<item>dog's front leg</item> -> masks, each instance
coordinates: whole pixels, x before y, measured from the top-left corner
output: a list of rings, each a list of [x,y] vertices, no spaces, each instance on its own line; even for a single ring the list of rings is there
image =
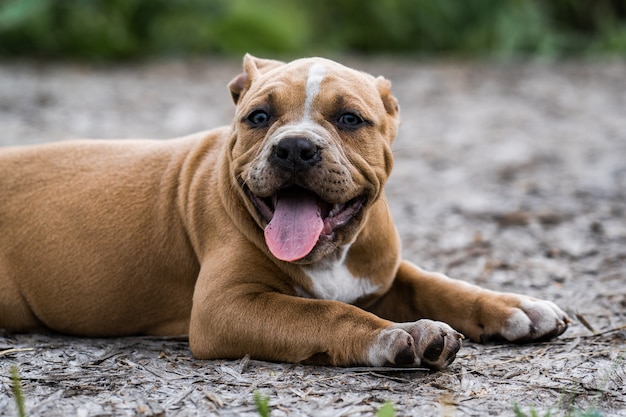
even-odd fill
[[[282,362],[328,364],[342,366],[361,365],[378,366],[389,365],[412,366],[428,366],[434,369],[441,369],[451,363],[460,347],[461,335],[445,324],[424,320],[413,323],[396,324],[380,318],[355,306],[335,301],[308,299],[280,292],[273,286],[258,280],[223,280],[201,274],[194,295],[190,331],[190,345],[194,356],[205,359],[226,358],[238,358],[248,354],[253,358]]]
[[[399,268],[392,288],[374,305],[368,309],[382,317],[396,321],[412,321],[421,318],[427,318],[444,321],[474,341],[504,340],[518,343],[545,340],[558,336],[566,330],[569,320],[566,314],[552,302],[512,293],[501,293],[487,290],[471,284],[449,278],[443,274],[428,272],[404,260]]]

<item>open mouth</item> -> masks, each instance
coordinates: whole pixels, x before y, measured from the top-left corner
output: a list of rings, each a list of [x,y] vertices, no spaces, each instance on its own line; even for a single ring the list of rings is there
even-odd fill
[[[290,262],[303,258],[310,253],[321,236],[329,236],[336,230],[349,223],[361,210],[366,200],[365,196],[359,196],[341,204],[332,204],[324,200],[311,191],[297,186],[293,186],[278,191],[275,195],[267,198],[262,198],[247,190],[249,197],[259,212],[268,223],[265,229],[265,240],[272,254],[279,259]]]

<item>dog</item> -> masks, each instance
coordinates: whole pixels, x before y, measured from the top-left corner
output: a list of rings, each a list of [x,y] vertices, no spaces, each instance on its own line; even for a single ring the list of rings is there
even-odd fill
[[[192,355],[202,359],[250,357],[269,361],[354,366],[423,366],[441,370],[453,361],[464,337],[481,342],[499,339],[511,342],[545,341],[561,334],[568,328],[569,317],[553,303],[521,295],[495,292],[422,269],[400,257],[400,242],[383,189],[394,165],[391,147],[399,127],[399,108],[388,81],[322,58],[305,58],[286,63],[245,55],[242,73],[227,85],[237,109],[233,125],[172,140],[76,140],[41,145],[3,148],[0,152],[0,328],[18,332],[50,330],[66,334],[96,337],[135,335],[188,335]]]

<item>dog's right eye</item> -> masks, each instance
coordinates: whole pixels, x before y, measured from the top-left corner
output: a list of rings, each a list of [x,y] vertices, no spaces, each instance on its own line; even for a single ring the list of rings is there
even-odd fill
[[[342,128],[348,129],[352,130],[358,128],[367,123],[362,117],[355,113],[347,112],[339,116],[337,120],[338,125]]]
[[[270,119],[269,115],[266,111],[262,110],[255,110],[248,115],[246,119],[250,124],[251,126],[256,127],[260,127],[266,124]]]

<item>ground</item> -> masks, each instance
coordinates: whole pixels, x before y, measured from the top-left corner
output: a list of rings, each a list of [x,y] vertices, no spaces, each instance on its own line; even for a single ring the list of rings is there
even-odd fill
[[[336,368],[267,363],[244,359],[237,361],[202,361],[193,359],[184,340],[151,338],[87,339],[61,336],[0,333],[0,415],[17,415],[10,388],[10,368],[18,366],[29,416],[142,416],[255,416],[254,391],[268,397],[272,416],[372,416],[386,400],[392,402],[398,416],[513,415],[516,403],[526,413],[565,415],[576,408],[589,414],[596,409],[604,416],[626,416],[626,62],[509,63],[425,62],[402,59],[343,59],[347,64],[390,78],[401,105],[403,122],[394,150],[396,166],[386,191],[404,244],[404,256],[422,266],[496,290],[520,292],[557,302],[574,320],[569,330],[555,341],[521,346],[465,343],[455,363],[442,372],[372,368]],[[240,72],[239,60],[208,59],[194,62],[162,62],[113,67],[23,62],[0,62],[0,145],[35,143],[77,137],[173,137],[231,122],[233,109],[225,84]]]

